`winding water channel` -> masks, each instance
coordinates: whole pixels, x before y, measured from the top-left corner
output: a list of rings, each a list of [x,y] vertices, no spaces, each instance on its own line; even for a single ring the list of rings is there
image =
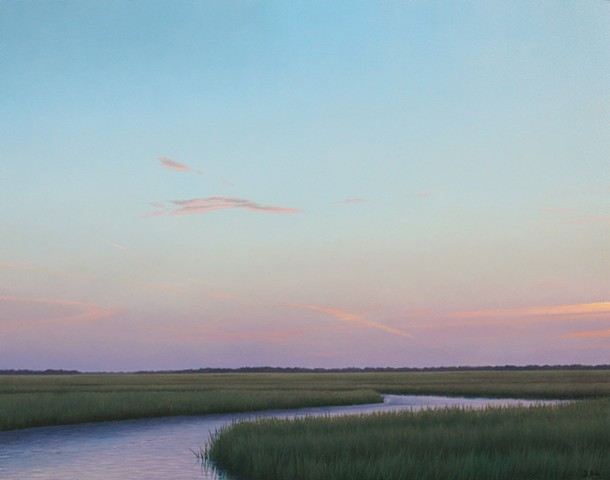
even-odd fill
[[[209,441],[211,434],[218,428],[237,420],[266,417],[291,418],[298,416],[340,415],[453,406],[480,408],[490,405],[501,406],[522,404],[527,406],[549,402],[504,399],[460,398],[433,396],[418,396],[384,395],[384,404],[377,404],[270,411],[251,413],[162,418],[37,428],[0,433],[0,478],[4,480],[111,480],[115,479],[180,480],[230,480],[199,463],[191,449],[197,451]]]

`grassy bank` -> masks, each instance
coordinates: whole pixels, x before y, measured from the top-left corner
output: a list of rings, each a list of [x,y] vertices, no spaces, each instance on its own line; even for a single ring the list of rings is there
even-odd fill
[[[326,405],[337,405],[380,402],[380,393],[428,394],[530,398],[586,398],[610,396],[610,371],[521,371],[499,372],[495,371],[425,372],[345,373],[241,373],[203,374],[143,374],[40,376],[0,376],[0,430],[24,428],[36,426],[174,415],[187,415]]]
[[[208,454],[215,464],[233,474],[252,480],[269,480],[280,479],[303,480],[329,478],[336,480],[409,480],[414,479],[439,480],[443,479],[462,480],[574,480],[580,478],[610,479],[610,399],[600,399],[548,407],[474,410],[447,409],[438,411],[387,413],[354,417],[316,418],[293,420],[263,420],[252,423],[239,423],[217,434]]]
[[[381,401],[381,395],[371,390],[340,388],[311,388],[309,381],[289,388],[278,378],[252,377],[248,375],[101,375],[0,377],[0,431],[40,426],[179,415],[194,415],[331,405],[344,405],[360,403],[373,403]]]

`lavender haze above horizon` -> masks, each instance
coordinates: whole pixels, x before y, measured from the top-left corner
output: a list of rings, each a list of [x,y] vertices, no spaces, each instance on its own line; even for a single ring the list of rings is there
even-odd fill
[[[0,228],[0,369],[66,369],[115,371],[249,366],[332,367],[607,363],[610,353],[610,2],[528,2],[320,1],[82,1],[0,0]]]

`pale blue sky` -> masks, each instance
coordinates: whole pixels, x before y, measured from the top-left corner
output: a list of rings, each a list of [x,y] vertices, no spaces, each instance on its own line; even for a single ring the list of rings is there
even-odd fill
[[[470,327],[444,338],[442,331],[419,331],[410,311],[436,312],[437,326],[448,320],[440,313],[554,307],[609,302],[610,283],[610,3],[601,1],[529,2],[288,2],[0,1],[0,187],[2,199],[0,261],[0,368],[47,367],[114,369],[276,364],[316,366],[563,362],[600,363],[610,352],[610,312],[576,323],[564,321],[500,333],[501,326],[483,338]],[[222,209],[191,215],[169,215],[181,202],[222,196]],[[61,320],[57,305],[94,312],[84,326]],[[214,350],[184,343],[195,324],[202,338],[215,338]],[[522,347],[535,331],[535,340],[549,345],[548,351],[530,351]],[[329,334],[329,347],[315,324],[353,328]],[[226,209],[229,196],[251,202],[240,209]],[[175,338],[147,329],[152,322],[177,333]],[[418,341],[393,337],[386,326],[410,333]],[[103,350],[119,338],[126,344],[106,358]],[[47,310],[36,315],[36,331],[24,320],[32,309]],[[184,170],[163,168],[160,157],[177,162]],[[97,350],[96,361],[87,361],[77,344],[89,352]],[[163,203],[163,215],[147,216],[160,208],[149,203]],[[273,215],[260,206],[284,209]],[[381,338],[367,344],[371,330]],[[390,357],[387,342],[398,342]],[[63,341],[48,340],[51,330]]]

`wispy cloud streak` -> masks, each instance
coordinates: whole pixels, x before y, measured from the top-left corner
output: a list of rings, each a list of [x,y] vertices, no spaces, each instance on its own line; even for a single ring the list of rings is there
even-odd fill
[[[9,318],[0,318],[0,327],[4,328],[9,327],[19,327],[34,324],[39,325],[42,323],[63,324],[68,323],[68,324],[94,321],[115,315],[120,312],[118,309],[110,308],[105,308],[92,304],[73,300],[45,298],[8,296],[0,296],[0,303],[9,303],[40,304],[62,308],[68,308],[76,310],[78,312],[70,315],[60,315],[56,317],[47,317],[43,319],[24,319],[16,320]]]
[[[414,338],[412,334],[405,332],[401,330],[378,323],[370,320],[361,315],[356,314],[344,311],[339,309],[327,307],[322,307],[313,305],[291,304],[286,304],[285,307],[309,310],[326,314],[331,316],[341,321],[355,323],[365,327],[377,329],[396,335],[407,338]]]
[[[563,338],[578,339],[589,339],[606,338],[610,337],[610,329],[605,329],[603,330],[597,330],[577,332],[564,334],[562,336]]]
[[[192,172],[197,174],[202,175],[201,171],[171,159],[167,157],[159,157],[159,161],[163,167],[170,170],[186,172]]]
[[[233,294],[223,293],[215,293],[211,294],[208,294],[207,297],[222,300],[234,300],[239,298],[239,297]]]
[[[299,209],[260,204],[249,200],[237,197],[217,196],[203,198],[186,200],[177,200],[169,202],[179,207],[168,213],[169,216],[185,215],[204,214],[215,210],[236,209],[240,209],[265,213],[282,214],[287,214],[302,213]]]
[[[594,319],[610,319],[610,302],[597,302],[593,303],[526,308],[441,312],[410,312],[400,316],[404,318],[412,318],[416,321],[410,323],[411,328],[437,329],[437,328],[458,327],[471,328],[483,326],[492,326],[528,324],[547,322],[555,322],[578,321]]]
[[[157,209],[151,212],[150,212],[143,217],[146,218],[157,216],[164,215],[168,213],[168,208],[164,203],[160,202],[148,202],[148,204],[156,208]]]
[[[104,240],[104,242],[108,244],[114,248],[118,250],[126,252],[127,251],[128,251],[126,247],[123,246],[116,243],[112,242],[108,240]]]
[[[572,316],[576,315],[581,316],[589,316],[593,314],[601,314],[603,315],[610,314],[610,302],[598,302],[594,303],[569,305],[564,305],[544,307],[487,310],[454,312],[446,316],[453,318],[474,318],[491,317],[514,316],[548,316],[567,315]]]

